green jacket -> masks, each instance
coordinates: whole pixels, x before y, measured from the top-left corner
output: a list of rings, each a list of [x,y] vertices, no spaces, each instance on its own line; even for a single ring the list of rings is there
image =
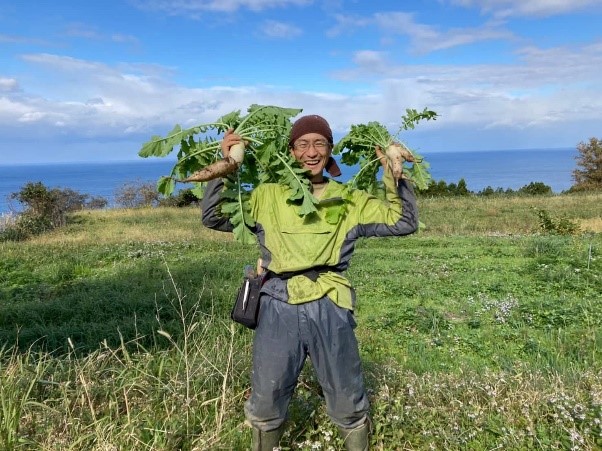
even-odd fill
[[[351,283],[341,274],[348,268],[356,240],[361,237],[401,236],[413,233],[418,228],[418,216],[415,197],[410,183],[402,179],[397,185],[388,170],[383,178],[386,193],[384,201],[359,190],[352,190],[340,183],[330,180],[320,199],[317,213],[304,218],[297,215],[297,206],[288,203],[288,187],[278,184],[262,184],[256,187],[251,194],[251,213],[256,223],[253,231],[258,238],[263,264],[266,269],[277,274],[301,271],[316,267],[328,266],[334,270],[320,274],[315,282],[301,274],[284,281],[274,276],[267,280],[262,290],[280,300],[294,304],[312,301],[327,296],[341,307],[353,309],[355,298]],[[224,231],[232,231],[233,227],[227,219],[216,215],[223,183],[220,179],[208,183],[202,203],[202,223],[209,228]]]

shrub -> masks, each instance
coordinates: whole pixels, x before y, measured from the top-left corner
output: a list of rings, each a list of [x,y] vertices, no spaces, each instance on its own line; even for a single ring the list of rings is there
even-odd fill
[[[553,193],[551,186],[546,185],[542,182],[532,182],[520,188],[518,191],[519,194],[532,195],[549,195]]]
[[[544,234],[561,235],[573,235],[579,232],[579,225],[565,216],[554,218],[550,216],[549,212],[543,209],[536,209],[539,220],[540,229]]]
[[[53,192],[40,182],[29,182],[18,192],[10,194],[10,198],[16,200],[26,207],[26,213],[35,216],[47,218],[51,224],[59,224],[63,221],[61,217],[63,213],[59,207],[59,201],[57,191]]]
[[[156,206],[160,203],[160,196],[154,184],[137,181],[138,182],[126,182],[121,187],[116,190],[115,201],[117,205],[126,208],[134,208]]]
[[[185,190],[180,190],[177,194],[161,199],[159,203],[160,206],[184,207],[192,205],[195,205],[199,203],[199,198],[194,194],[192,189],[183,189]]]
[[[90,199],[86,204],[86,209],[103,209],[107,207],[108,203],[107,199],[103,197],[92,196]]]
[[[10,198],[16,200],[25,207],[22,213],[13,217],[10,223],[3,223],[0,229],[0,240],[22,240],[32,235],[36,235],[66,224],[66,218],[68,213],[86,208],[104,208],[108,202],[103,198],[99,197],[93,198],[93,205],[88,202],[89,195],[80,193],[71,189],[64,189],[54,188],[49,190],[42,182],[28,182],[17,192],[11,194]]]

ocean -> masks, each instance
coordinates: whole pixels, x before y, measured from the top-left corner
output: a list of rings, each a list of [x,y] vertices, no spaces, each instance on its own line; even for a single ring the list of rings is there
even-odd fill
[[[573,184],[572,173],[576,166],[577,149],[571,148],[564,149],[544,149],[423,153],[424,159],[430,163],[430,171],[435,181],[443,180],[448,183],[457,183],[460,179],[464,179],[469,190],[477,192],[489,186],[495,189],[499,188],[516,190],[532,182],[542,182],[551,187],[556,194],[570,188]],[[92,163],[67,163],[12,165],[0,165],[0,214],[20,210],[21,206],[14,200],[9,199],[11,193],[17,192],[28,182],[41,182],[49,188],[69,188],[81,193],[105,198],[112,204],[116,191],[126,183],[135,182],[156,182],[161,175],[168,175],[174,163],[173,159],[141,159],[137,161]],[[343,173],[339,180],[346,181],[353,175],[354,169],[341,165]]]

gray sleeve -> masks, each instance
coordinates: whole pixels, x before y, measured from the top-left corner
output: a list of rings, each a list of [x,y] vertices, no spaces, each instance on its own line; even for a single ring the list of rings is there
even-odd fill
[[[207,227],[214,230],[226,232],[232,232],[234,228],[228,218],[220,216],[217,212],[221,199],[220,195],[224,185],[222,179],[220,178],[210,181],[206,186],[201,204],[202,216],[202,224]]]
[[[398,186],[398,192],[402,201],[402,215],[397,224],[398,231],[397,235],[405,235],[413,233],[418,229],[419,221],[417,203],[412,183],[402,178]]]
[[[366,237],[375,237],[402,236],[414,233],[418,228],[419,223],[416,199],[412,185],[408,180],[403,179],[398,182],[397,191],[402,203],[402,213],[400,217],[394,224],[390,225],[382,223],[370,223],[359,225],[358,235]]]

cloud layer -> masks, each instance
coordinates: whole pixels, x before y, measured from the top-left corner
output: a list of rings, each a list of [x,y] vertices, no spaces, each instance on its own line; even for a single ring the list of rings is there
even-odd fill
[[[363,31],[392,40],[373,40],[365,47],[337,54],[338,63],[321,74],[331,84],[350,88],[338,90],[298,88],[288,79],[292,72],[283,71],[282,84],[246,83],[182,83],[181,68],[154,62],[102,61],[61,52],[18,52],[16,57],[26,70],[19,72],[0,69],[0,131],[8,143],[58,142],[142,142],[153,134],[163,134],[176,123],[186,126],[212,121],[226,113],[256,103],[301,107],[307,112],[327,116],[338,134],[344,133],[351,124],[375,119],[393,127],[399,122],[400,106],[420,109],[426,106],[440,113],[440,121],[426,124],[412,137],[418,146],[428,146],[440,150],[464,148],[491,149],[513,146],[569,147],[599,131],[594,126],[602,121],[602,90],[602,39],[558,45],[540,46],[513,31],[507,21],[512,16],[547,16],[598,7],[601,2],[592,0],[568,1],[455,0],[443,1],[451,7],[477,8],[482,16],[481,25],[460,27],[423,22],[416,13],[404,11],[375,12],[355,15],[343,14],[335,2],[317,4],[308,0],[225,0],[221,1],[167,0],[135,1],[140,9],[232,14],[242,10],[260,11],[287,8],[319,8],[325,24],[321,40],[334,48]],[[306,25],[294,20],[268,16],[254,26],[254,34],[282,45],[285,41],[297,49],[310,34]],[[441,60],[436,57],[440,52],[491,41],[507,45],[504,60],[492,62]],[[63,28],[63,32],[72,38],[108,42],[114,45],[143,45],[144,40],[132,33],[118,33],[75,22]],[[40,43],[40,37],[0,35],[0,41],[14,45]],[[408,52],[400,54],[397,50],[400,40],[407,43]],[[241,63],[240,71],[253,68]]]

